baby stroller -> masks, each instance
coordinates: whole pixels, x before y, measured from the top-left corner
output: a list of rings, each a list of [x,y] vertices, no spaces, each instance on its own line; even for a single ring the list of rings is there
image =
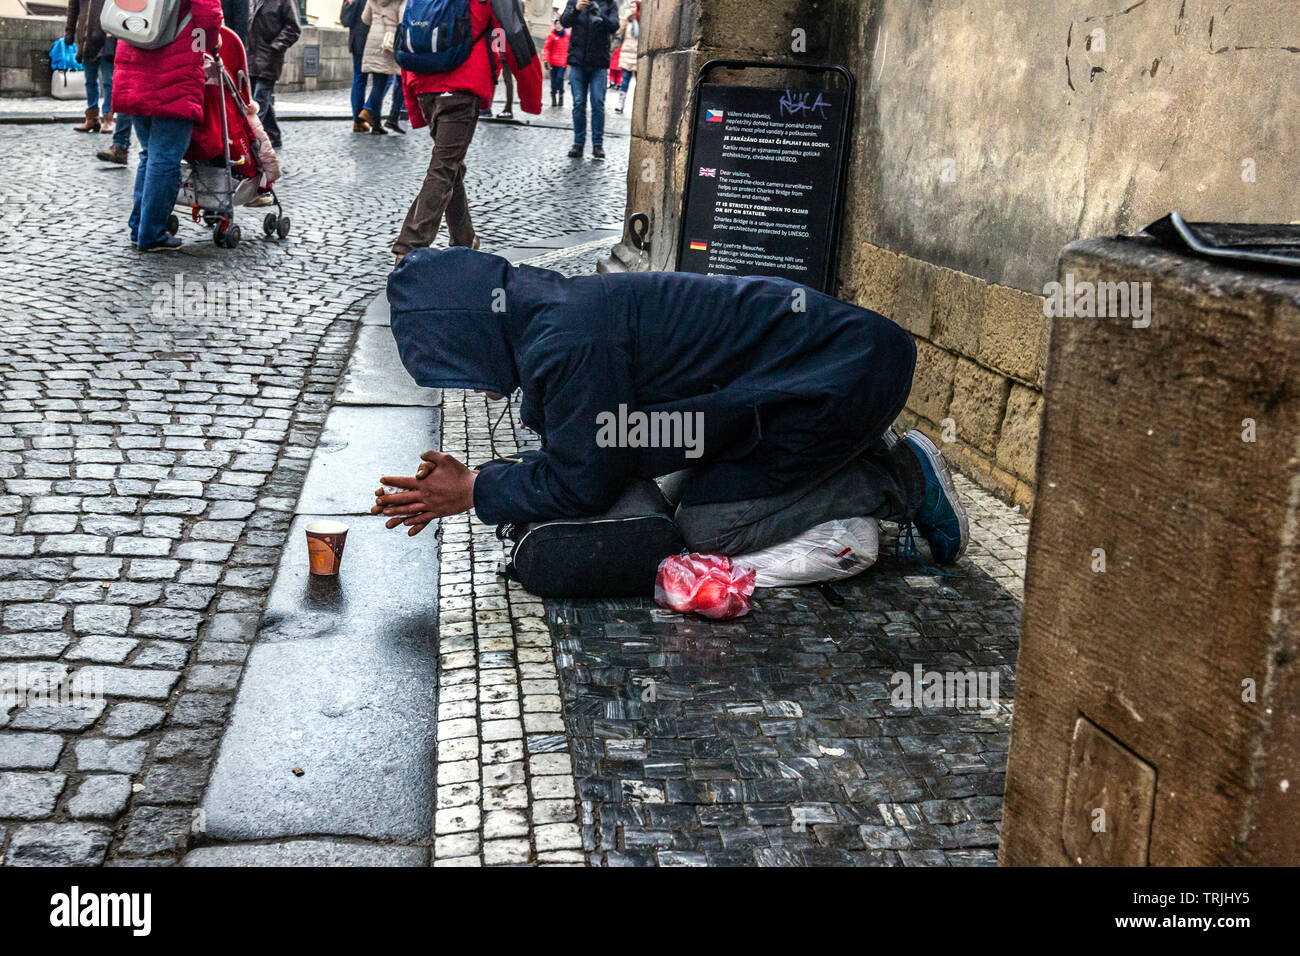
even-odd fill
[[[244,47],[236,33],[222,26],[220,52],[205,68],[204,113],[202,121],[195,126],[182,168],[182,182],[175,205],[188,211],[191,219],[211,229],[214,242],[222,248],[234,248],[240,240],[240,227],[233,221],[234,207],[250,204],[261,196],[270,195],[276,210],[266,214],[262,227],[266,237],[286,238],[290,227],[271,182],[280,175],[274,154],[254,114],[250,116],[252,97]],[[172,213],[166,227],[173,236],[179,231],[179,217]]]

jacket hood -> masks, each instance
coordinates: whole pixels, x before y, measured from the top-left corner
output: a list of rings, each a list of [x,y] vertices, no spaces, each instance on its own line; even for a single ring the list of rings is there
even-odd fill
[[[393,333],[403,365],[418,384],[424,387],[478,389],[510,395],[520,383],[517,361],[517,341],[522,319],[507,290],[515,270],[505,258],[458,247],[446,249],[419,248],[407,254],[388,278],[387,292]]]

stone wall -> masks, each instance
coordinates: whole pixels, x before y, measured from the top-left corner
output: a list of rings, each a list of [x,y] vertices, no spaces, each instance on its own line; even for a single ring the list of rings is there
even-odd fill
[[[626,235],[607,267],[671,269],[682,192],[690,95],[698,65],[713,56],[825,60],[850,67],[858,78],[858,105],[840,249],[838,295],[891,315],[916,335],[921,358],[905,420],[933,434],[962,471],[1006,500],[1031,507],[1047,330],[1042,309],[1044,285],[1055,279],[1058,250],[1079,237],[1132,232],[1174,208],[1190,219],[1285,221],[1300,219],[1300,202],[1292,186],[1300,172],[1300,134],[1277,104],[1291,100],[1300,77],[1300,27],[1287,0],[1237,4],[1224,0],[1148,0],[1138,3],[1001,0],[912,2],[902,0],[648,0],[634,112],[627,213],[645,213],[651,220],[651,248],[639,252]]]
[[[64,33],[64,17],[0,17],[0,96],[11,97],[50,96],[48,54],[51,44]],[[34,71],[34,60],[46,56],[43,67],[39,67]]]
[[[54,40],[63,35],[64,20],[60,17],[0,17],[0,97],[49,97],[48,61],[42,70],[33,71],[34,59],[46,54]],[[351,85],[352,63],[347,47],[347,31],[341,28],[304,26],[300,40],[289,52],[281,80],[277,87],[280,92],[345,88]],[[310,44],[320,47],[319,77],[303,77],[303,53]]]
[[[322,27],[304,26],[298,43],[290,49],[281,78],[277,86],[277,92],[293,92],[320,89],[334,89],[349,88],[352,80],[352,58],[347,46],[348,31],[340,27]],[[303,68],[304,50],[310,45],[319,45],[319,76],[305,78]]]

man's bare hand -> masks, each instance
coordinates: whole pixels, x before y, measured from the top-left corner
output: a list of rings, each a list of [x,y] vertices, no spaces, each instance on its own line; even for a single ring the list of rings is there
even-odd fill
[[[376,490],[376,502],[370,513],[387,517],[386,527],[391,529],[403,524],[409,527],[408,535],[416,535],[435,519],[469,510],[473,507],[473,483],[476,473],[451,456],[431,450],[423,454],[415,476],[386,476],[381,479],[382,485],[401,490],[392,493],[383,487]]]

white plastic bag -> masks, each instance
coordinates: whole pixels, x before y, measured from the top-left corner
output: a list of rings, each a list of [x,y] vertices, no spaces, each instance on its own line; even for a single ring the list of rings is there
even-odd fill
[[[830,521],[816,526],[790,540],[750,554],[732,556],[733,564],[749,566],[756,571],[755,587],[779,587],[837,580],[853,576],[870,567],[877,560],[879,547],[879,522],[873,518],[850,518]]]

